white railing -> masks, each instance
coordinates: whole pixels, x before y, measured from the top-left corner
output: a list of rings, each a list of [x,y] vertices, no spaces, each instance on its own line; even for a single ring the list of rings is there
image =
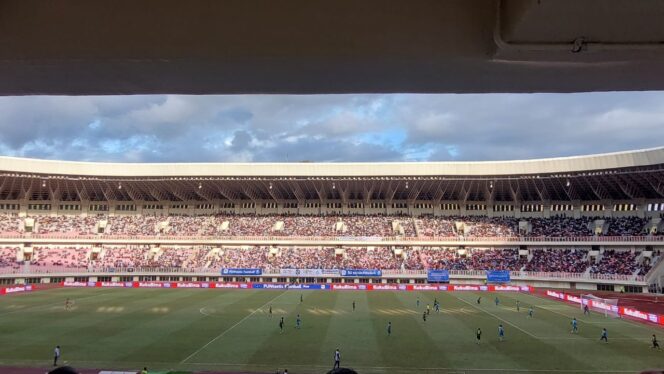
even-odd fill
[[[112,268],[108,267],[98,268],[47,266],[35,266],[23,265],[18,268],[14,267],[0,267],[0,275],[17,275],[74,274],[79,275],[102,274],[110,275],[115,274],[152,274],[167,275],[171,274],[194,275],[220,276],[220,269],[212,268],[162,268],[144,267]],[[537,279],[550,280],[573,280],[591,281],[595,280],[627,282],[645,282],[645,276],[639,275],[569,273],[565,272],[544,272],[522,271],[511,271],[511,278],[521,280],[533,280]],[[411,277],[426,277],[428,270],[415,270],[387,269],[382,271],[383,276],[392,277],[398,276]],[[454,278],[473,277],[485,278],[487,273],[483,270],[449,270],[450,277]],[[279,269],[265,269],[262,276],[284,276]],[[300,277],[335,277],[329,274],[321,275],[303,275]]]
[[[554,237],[530,237],[526,236],[506,237],[470,237],[458,236],[444,237],[438,236],[424,237],[412,237],[390,236],[385,237],[371,236],[359,236],[355,237],[343,236],[228,236],[172,235],[83,235],[61,234],[36,234],[32,233],[14,234],[0,233],[0,239],[51,240],[96,240],[100,241],[109,240],[126,240],[131,241],[136,240],[179,241],[248,241],[255,242],[268,241],[272,242],[285,241],[300,241],[317,242],[321,241],[356,242],[426,242],[430,241],[437,242],[489,242],[512,243],[542,243],[565,242],[576,243],[581,242],[585,243],[598,242],[608,243],[615,242],[641,243],[646,242],[664,242],[664,235],[624,236],[588,236]]]

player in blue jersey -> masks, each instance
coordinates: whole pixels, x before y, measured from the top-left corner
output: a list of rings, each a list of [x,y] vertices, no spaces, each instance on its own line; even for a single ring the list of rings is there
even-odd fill
[[[603,327],[600,339],[600,341],[604,340],[607,344],[608,342],[608,333],[605,327],[604,329]]]
[[[578,333],[578,323],[576,319],[577,318],[573,318],[572,322],[571,320],[572,329],[571,333]]]
[[[498,328],[498,332],[499,340],[502,341],[503,341],[505,337],[505,333],[504,328],[502,324],[500,324]]]

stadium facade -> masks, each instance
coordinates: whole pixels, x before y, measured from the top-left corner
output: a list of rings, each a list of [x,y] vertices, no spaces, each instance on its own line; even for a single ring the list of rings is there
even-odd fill
[[[15,220],[0,235],[2,246],[16,248],[16,257],[23,265],[2,271],[2,282],[47,282],[67,280],[209,280],[218,278],[230,281],[256,279],[260,277],[223,277],[218,267],[202,269],[152,267],[148,269],[42,269],[29,264],[33,246],[90,247],[87,256],[104,254],[104,246],[146,246],[157,260],[162,246],[207,248],[217,256],[228,247],[252,247],[283,248],[300,247],[315,248],[332,247],[341,255],[343,248],[388,248],[392,253],[421,248],[444,248],[462,253],[471,248],[513,248],[525,259],[531,260],[534,249],[583,249],[589,262],[599,262],[606,251],[632,252],[632,260],[653,262],[646,274],[605,274],[587,271],[578,273],[512,271],[512,283],[538,286],[637,291],[660,289],[664,272],[658,255],[664,245],[662,214],[664,210],[664,148],[585,156],[518,161],[393,163],[185,163],[163,164],[98,163],[38,160],[0,157],[0,213]],[[410,236],[403,234],[396,219],[389,235],[349,235],[342,229],[326,235],[279,235],[284,223],[278,218],[292,216],[373,216],[408,217],[416,221],[420,217],[449,217],[455,228],[455,235],[430,235],[419,232]],[[169,216],[213,217],[218,215],[227,216],[273,217],[270,229],[250,235],[231,235],[227,229],[233,220],[220,222],[225,228],[213,233],[180,235],[169,227]],[[591,233],[587,235],[530,235],[532,219],[566,218],[583,221]],[[426,269],[402,269],[385,270],[380,278],[319,276],[316,282],[394,282],[419,283],[427,281]],[[459,217],[506,218],[518,225],[518,234],[467,235]],[[82,217],[94,227],[94,233],[40,232],[39,217]],[[154,217],[154,232],[140,235],[115,234],[107,229],[111,218],[122,216]],[[637,216],[644,225],[631,233],[610,236],[607,220]],[[454,283],[476,282],[485,276],[478,269],[452,270],[450,280]],[[273,269],[262,273],[260,281],[291,282],[300,277]]]

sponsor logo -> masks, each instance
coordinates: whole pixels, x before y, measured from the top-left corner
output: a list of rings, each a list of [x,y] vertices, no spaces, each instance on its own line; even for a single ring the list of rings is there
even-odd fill
[[[459,291],[479,291],[481,287],[477,286],[458,285],[454,285],[454,290]]]
[[[624,314],[632,317],[641,319],[645,320],[649,320],[649,315],[638,310],[629,308],[624,308]]]
[[[232,289],[236,289],[240,288],[240,286],[239,284],[227,283],[215,283],[214,286],[214,288],[221,288]]]
[[[101,282],[101,287],[125,287],[125,283],[123,282]]]
[[[547,290],[546,295],[547,293],[547,296],[553,297],[565,300],[565,295],[562,293],[557,292],[553,291]]]
[[[176,283],[176,285],[177,288],[201,288],[201,285],[197,283],[185,282],[180,282]]]
[[[26,291],[26,287],[21,286],[19,287],[10,287],[5,289],[5,293],[7,294],[11,293],[22,292]]]
[[[376,290],[396,290],[400,289],[396,286],[392,285],[373,285],[373,289]]]
[[[62,284],[66,287],[85,287],[89,285],[88,283],[84,282],[66,281]]]
[[[143,288],[163,288],[164,286],[164,284],[159,282],[139,282],[138,285],[138,287]]]
[[[225,268],[221,271],[222,275],[231,275],[250,276],[261,275],[262,273],[262,269],[240,268],[231,268],[229,269]]]
[[[520,287],[516,286],[495,286],[495,290],[498,291],[520,291],[521,289]]]
[[[413,290],[424,291],[434,291],[439,289],[439,287],[438,286],[426,285],[414,285],[413,288]],[[442,286],[440,287],[445,287],[446,289],[446,286]]]
[[[580,304],[582,301],[582,299],[578,297],[570,295],[565,295],[567,296],[567,300],[571,302],[578,303]]]
[[[359,288],[355,285],[351,285],[335,284],[334,286],[333,284],[333,289],[338,290],[356,290]]]

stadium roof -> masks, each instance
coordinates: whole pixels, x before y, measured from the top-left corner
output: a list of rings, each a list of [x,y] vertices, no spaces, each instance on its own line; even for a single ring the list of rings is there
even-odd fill
[[[390,0],[292,0],[270,1],[242,0],[106,0],[84,1],[3,0],[0,4],[0,95],[52,94],[237,93],[476,92],[554,92],[664,89],[664,2],[656,0]]]
[[[594,155],[518,161],[390,163],[175,163],[169,164],[72,162],[0,157],[0,199],[125,201],[133,200],[146,201],[285,200],[338,200],[391,201],[398,200],[463,201],[620,200],[664,198],[664,147],[652,149]]]

